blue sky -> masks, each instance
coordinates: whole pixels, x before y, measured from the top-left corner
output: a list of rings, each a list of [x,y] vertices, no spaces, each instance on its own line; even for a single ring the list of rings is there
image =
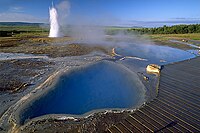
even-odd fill
[[[161,26],[165,24],[167,25],[180,24],[200,23],[200,0],[67,0],[70,4],[70,12],[68,16],[68,23],[76,23],[82,21],[92,23],[107,25],[138,26]],[[48,22],[48,9],[52,2],[52,0],[0,0],[0,21],[11,21],[34,22]],[[59,4],[63,0],[54,0],[55,5]],[[66,11],[62,11],[63,15]]]

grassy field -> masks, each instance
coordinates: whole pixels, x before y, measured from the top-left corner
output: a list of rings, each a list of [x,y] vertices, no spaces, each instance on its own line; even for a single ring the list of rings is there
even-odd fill
[[[34,24],[28,23],[23,23],[15,22],[17,23],[13,22],[7,23],[0,22],[0,37],[5,36],[7,35],[5,35],[7,32],[8,37],[11,36],[10,34],[12,33],[12,36],[15,37],[26,37],[43,36],[48,36],[49,28],[47,25],[36,23],[37,24],[32,23]]]
[[[162,41],[173,40],[171,39],[180,40],[184,40],[182,39],[189,40],[195,40],[200,41],[200,33],[191,33],[189,34],[157,34],[149,35],[150,38],[154,40]]]
[[[186,45],[180,45],[180,43],[170,42],[170,40],[175,40],[182,41],[193,44],[199,46],[200,46],[200,33],[192,33],[188,34],[155,34],[149,35],[147,36],[157,44],[166,45],[173,47],[179,48],[182,49],[190,49],[192,48]],[[195,41],[197,42],[194,42]]]
[[[18,31],[24,31],[31,32],[35,31],[36,32],[47,31],[48,29],[47,28],[43,28],[38,26],[1,26],[0,24],[0,31],[15,31],[13,30]]]
[[[106,29],[108,34],[113,35],[121,32],[130,35],[139,36],[143,36],[144,40],[146,38],[152,40],[155,44],[160,45],[166,45],[172,47],[183,49],[191,49],[191,47],[187,45],[182,44],[177,42],[173,42],[169,40],[175,40],[183,42],[185,42],[199,46],[200,46],[200,33],[196,33],[178,34],[153,34],[145,33],[141,34],[136,32],[132,32],[128,31],[132,28],[120,27],[107,27],[107,29]],[[137,28],[133,28],[136,29],[142,29],[139,27]]]

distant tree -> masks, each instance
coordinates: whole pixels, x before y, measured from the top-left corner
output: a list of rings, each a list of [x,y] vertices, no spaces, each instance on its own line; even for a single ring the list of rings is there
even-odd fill
[[[180,25],[168,26],[164,25],[163,27],[153,28],[136,28],[138,29],[132,28],[127,30],[127,32],[130,32],[128,33],[132,32],[142,34],[180,34],[195,33],[200,33],[200,24],[194,24],[192,25]]]
[[[192,33],[196,32],[196,25],[189,25],[188,28],[188,33]]]
[[[196,32],[199,33],[200,33],[200,24],[196,25]]]

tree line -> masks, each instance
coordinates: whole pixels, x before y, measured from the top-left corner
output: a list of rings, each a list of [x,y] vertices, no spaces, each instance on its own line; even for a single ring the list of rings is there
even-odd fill
[[[132,33],[147,34],[180,34],[195,33],[200,33],[200,24],[192,24],[190,25],[180,25],[168,26],[164,25],[163,27],[151,28],[131,28],[127,30],[128,33]]]

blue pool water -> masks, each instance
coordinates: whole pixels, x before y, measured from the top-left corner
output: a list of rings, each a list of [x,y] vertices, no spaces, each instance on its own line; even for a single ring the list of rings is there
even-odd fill
[[[126,59],[121,61],[122,63],[130,69],[137,72],[144,71],[145,71],[147,65],[150,64],[154,64],[163,65],[175,62],[181,61],[192,58],[196,57],[198,55],[192,54],[196,51],[192,51],[188,50],[186,51],[179,49],[166,46],[153,45],[147,44],[136,44],[130,43],[132,44],[128,44],[125,46],[116,48],[116,53],[123,56],[140,57],[138,58],[147,59],[144,61],[133,59],[128,58]]]
[[[166,64],[174,62],[176,62],[184,60],[191,58],[194,58],[196,55],[193,54],[188,51],[181,50],[179,49],[166,46],[153,45],[143,44],[130,44],[125,47],[121,47],[116,49],[116,52],[121,55],[126,56],[134,56],[146,59],[149,60],[146,62],[151,63],[153,63],[163,65],[161,64]],[[164,62],[160,61],[163,60]]]
[[[28,118],[32,118],[47,114],[64,114],[81,115],[90,111],[98,109],[121,108],[132,108],[142,104],[145,100],[145,90],[143,85],[140,81],[135,73],[130,71],[118,64],[111,62],[105,61],[100,62],[88,67],[79,69],[79,70],[71,72],[72,73],[62,75],[56,84],[51,91],[39,98],[29,105],[27,107],[21,114],[22,121]]]

